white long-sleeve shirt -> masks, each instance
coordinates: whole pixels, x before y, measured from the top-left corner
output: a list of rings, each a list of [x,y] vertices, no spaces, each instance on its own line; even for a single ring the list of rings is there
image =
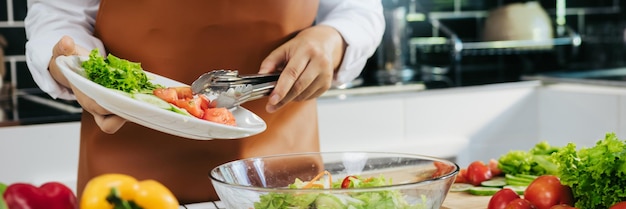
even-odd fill
[[[95,20],[100,0],[28,0],[28,13],[25,19],[25,26],[27,39],[26,48],[26,62],[34,80],[40,88],[54,98],[75,99],[70,90],[58,84],[52,77],[48,70],[48,65],[52,56],[53,46],[65,35],[72,37],[76,44],[87,49],[99,48],[101,52],[105,54],[103,43],[97,38],[93,36]],[[381,0],[320,0],[319,8],[316,23],[333,27],[341,34],[347,45],[343,60],[335,77],[333,85],[340,85],[351,81],[357,77],[365,66],[367,60],[375,51],[381,40],[385,25],[382,9]]]

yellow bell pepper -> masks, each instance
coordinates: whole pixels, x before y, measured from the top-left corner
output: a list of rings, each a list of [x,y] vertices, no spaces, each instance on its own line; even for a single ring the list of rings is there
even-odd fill
[[[139,208],[146,209],[178,209],[179,205],[178,201],[169,189],[160,183],[154,180],[148,180],[138,181],[133,177],[123,174],[104,174],[91,179],[87,184],[82,195],[80,205],[80,209],[135,209]]]

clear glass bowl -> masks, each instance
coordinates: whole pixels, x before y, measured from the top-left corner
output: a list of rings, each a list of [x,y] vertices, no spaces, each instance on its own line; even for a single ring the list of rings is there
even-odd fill
[[[244,159],[226,163],[215,168],[209,174],[214,187],[221,201],[230,209],[299,208],[378,208],[401,209],[405,208],[418,209],[439,209],[459,171],[459,166],[453,162],[447,160],[426,156],[409,154],[366,152],[323,152],[277,155]],[[335,186],[340,185],[347,176],[359,176],[363,182],[373,181],[363,179],[371,178],[378,179],[382,178],[389,184],[365,188],[330,188],[330,182],[335,182]],[[299,179],[305,182],[298,185],[303,185],[320,174],[324,174],[317,187],[302,189],[288,187]]]

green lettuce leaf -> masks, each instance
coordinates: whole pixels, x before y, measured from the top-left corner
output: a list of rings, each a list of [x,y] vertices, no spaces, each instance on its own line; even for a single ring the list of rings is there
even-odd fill
[[[259,201],[254,204],[254,209],[295,209],[324,208],[333,209],[337,208],[346,209],[370,209],[383,208],[406,209],[425,209],[427,200],[423,197],[421,203],[410,205],[399,191],[395,190],[380,190],[382,191],[363,192],[336,194],[337,195],[319,192],[294,194],[274,193],[269,193],[261,196]],[[355,188],[363,188],[383,186],[391,184],[391,180],[388,180],[382,176],[366,179],[358,176],[352,182]],[[305,183],[297,178],[294,183],[287,187],[293,189],[302,187]],[[341,185],[342,181],[336,181],[332,183],[332,188],[341,189]]]
[[[105,58],[100,55],[99,50],[96,48],[90,52],[88,60],[84,61],[81,65],[85,70],[85,74],[88,79],[105,87],[122,91],[129,93],[148,93],[160,86],[150,82],[149,79],[143,70],[140,63],[134,62],[119,58],[111,54],[110,54]]]
[[[562,149],[559,147],[549,145],[547,141],[543,141],[538,143],[531,149],[529,151],[515,150],[510,151],[503,155],[498,160],[498,167],[505,173],[514,175],[521,174],[537,175],[552,174],[557,174],[557,166],[551,159],[550,155]]]
[[[575,207],[580,208],[608,208],[617,202],[626,200],[626,159],[626,141],[621,140],[613,133],[607,133],[604,140],[599,140],[594,147],[588,148],[582,148],[577,151],[575,144],[571,143],[552,155],[553,160],[558,166],[558,176],[563,184],[571,187],[576,200]]]

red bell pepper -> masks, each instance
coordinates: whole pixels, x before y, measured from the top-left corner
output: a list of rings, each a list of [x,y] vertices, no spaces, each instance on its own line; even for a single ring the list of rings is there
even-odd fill
[[[22,209],[78,209],[77,199],[74,193],[66,186],[57,182],[49,182],[38,187],[25,183],[16,183],[9,185],[3,195],[5,201],[9,208]]]

